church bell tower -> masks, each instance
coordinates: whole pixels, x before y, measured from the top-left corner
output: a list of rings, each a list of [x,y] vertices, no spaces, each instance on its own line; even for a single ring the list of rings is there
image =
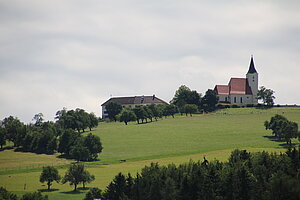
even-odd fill
[[[253,60],[253,56],[251,56],[251,59],[249,69],[246,75],[246,77],[248,81],[249,85],[251,88],[253,96],[252,102],[254,103],[252,104],[257,104],[258,102],[257,98],[258,86],[258,74],[255,68],[254,62]]]

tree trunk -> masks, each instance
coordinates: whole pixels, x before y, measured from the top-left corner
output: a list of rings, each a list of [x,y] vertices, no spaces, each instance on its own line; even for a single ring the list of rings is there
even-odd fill
[[[51,182],[49,180],[47,184],[48,186],[48,190],[50,190]]]
[[[85,188],[85,182],[83,182],[83,188]]]
[[[127,125],[127,121],[123,121],[125,122],[125,125]]]
[[[74,191],[77,191],[77,184],[74,184]]]

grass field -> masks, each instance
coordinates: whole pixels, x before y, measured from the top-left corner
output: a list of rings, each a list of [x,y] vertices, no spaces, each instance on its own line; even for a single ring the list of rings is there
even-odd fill
[[[101,123],[98,128],[92,132],[100,137],[104,147],[103,151],[100,155],[100,161],[85,164],[90,172],[96,176],[96,180],[88,187],[99,187],[104,189],[107,185],[118,172],[128,173],[129,172],[135,174],[143,167],[153,162],[157,162],[163,164],[173,163],[177,164],[186,162],[190,159],[196,160],[203,159],[204,156],[209,159],[217,159],[225,161],[232,150],[236,148],[245,149],[252,151],[268,151],[277,152],[284,151],[284,142],[277,142],[272,140],[266,136],[271,136],[271,132],[264,129],[263,122],[276,114],[281,114],[285,116],[290,120],[300,123],[300,108],[276,108],[265,110],[250,108],[241,108],[239,109],[225,109],[212,114],[200,115],[194,115],[193,117],[177,116],[174,118],[169,118],[146,124],[137,125],[136,123],[130,123],[126,126],[122,123]],[[53,165],[60,166],[59,171],[62,176],[65,171],[65,167],[70,161],[59,159],[54,156],[40,155],[29,153],[14,152],[10,150],[0,152],[0,186],[5,186],[8,190],[19,194],[40,189],[44,189],[47,187],[39,182],[39,177],[42,165]],[[44,192],[49,196],[50,200],[67,199],[83,199],[85,191],[73,194],[72,189],[68,184],[62,185],[54,183],[52,188],[59,189],[51,192]],[[120,160],[127,160],[121,164]]]

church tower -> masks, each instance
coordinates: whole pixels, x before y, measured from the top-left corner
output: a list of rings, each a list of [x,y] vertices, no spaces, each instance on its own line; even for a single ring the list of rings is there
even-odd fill
[[[246,75],[247,81],[248,79],[249,86],[250,86],[252,91],[253,97],[252,102],[253,100],[253,104],[257,104],[258,102],[257,98],[258,86],[258,74],[256,70],[254,65],[253,56],[251,56],[251,59],[249,69]]]

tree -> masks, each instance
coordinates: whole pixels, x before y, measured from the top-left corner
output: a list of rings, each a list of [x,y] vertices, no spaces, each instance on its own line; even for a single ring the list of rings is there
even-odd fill
[[[210,112],[215,110],[216,108],[216,104],[218,103],[218,99],[216,94],[214,90],[208,89],[205,94],[201,100],[201,105],[200,107],[206,112]]]
[[[14,143],[14,146],[16,146],[20,145],[21,141],[22,137],[23,139],[26,133],[24,127],[25,127],[24,123],[23,123],[17,118],[12,117],[14,116],[9,116],[8,118],[4,118],[2,122],[3,127],[5,128],[6,134],[6,138]]]
[[[95,176],[90,174],[88,171],[84,170],[82,176],[82,180],[83,188],[85,188],[85,184],[88,183],[90,183],[95,180]]]
[[[177,113],[177,107],[173,104],[168,104],[170,105],[166,105],[165,108],[165,113],[167,116],[171,115],[174,119],[174,114]]]
[[[264,105],[268,106],[269,107],[270,107],[274,105],[274,101],[275,97],[273,94],[275,93],[273,90],[269,89],[267,89],[263,86],[262,85],[258,91],[257,96],[258,100],[262,100]]]
[[[146,118],[147,117],[147,113],[144,108],[143,106],[138,106],[133,109],[133,110],[136,116],[136,119],[139,125],[139,120],[143,121],[142,122],[143,124],[143,122]]]
[[[81,183],[82,183],[83,179],[84,169],[84,165],[82,164],[71,164],[62,180],[63,185],[64,184],[69,181],[70,185],[74,185],[74,191],[77,191],[77,185]]]
[[[181,108],[186,104],[194,104],[198,106],[200,105],[201,98],[201,94],[200,94],[196,91],[192,91],[191,89],[184,85],[181,85],[177,91],[176,91],[174,96],[172,100],[171,99],[171,103],[175,105],[179,108]]]
[[[81,137],[80,139],[78,139],[76,143],[71,148],[70,153],[70,157],[76,160],[78,161],[76,162],[83,161],[87,161],[91,160],[91,157],[89,149],[85,146],[84,147],[83,140]]]
[[[3,145],[7,144],[6,143],[6,133],[4,128],[0,126],[0,145],[1,149],[3,149]]]
[[[55,167],[51,166],[45,166],[47,167],[43,167],[43,170],[40,176],[40,182],[42,183],[47,182],[48,188],[49,191],[52,184],[53,181],[59,182],[61,178],[58,173],[58,171]]]
[[[128,123],[128,122],[133,121],[135,121],[137,118],[135,114],[132,110],[128,109],[124,109],[120,114],[120,121],[125,123],[126,126]]]
[[[99,122],[98,119],[94,113],[90,113],[89,116],[90,120],[89,118],[89,122],[88,126],[91,132],[92,128],[97,127]]]
[[[100,137],[89,133],[84,139],[84,146],[88,148],[89,152],[89,153],[91,160],[96,160],[98,158],[98,154],[102,152],[103,146],[102,148],[102,144],[100,140]]]
[[[109,102],[105,107],[107,111],[109,119],[114,120],[116,123],[117,119],[116,117],[122,110],[122,105],[118,103],[114,102]]]
[[[186,117],[189,113],[191,117],[192,115],[193,114],[197,112],[197,105],[191,104],[187,104],[184,106],[184,110],[186,110],[184,112],[186,113]]]
[[[270,123],[269,121],[265,121],[264,124],[266,129],[268,129],[272,130],[272,133],[279,139],[283,139],[288,143],[286,144],[291,144],[291,139],[299,137],[298,128],[298,124],[295,122],[290,121],[285,118],[284,116],[276,114],[276,115],[271,118]]]
[[[101,189],[97,188],[91,188],[86,194],[85,198],[82,200],[90,200],[99,199],[103,198]]]
[[[35,125],[37,126],[41,126],[44,120],[43,118],[43,114],[41,113],[36,114],[33,118],[34,121],[35,119]]]

